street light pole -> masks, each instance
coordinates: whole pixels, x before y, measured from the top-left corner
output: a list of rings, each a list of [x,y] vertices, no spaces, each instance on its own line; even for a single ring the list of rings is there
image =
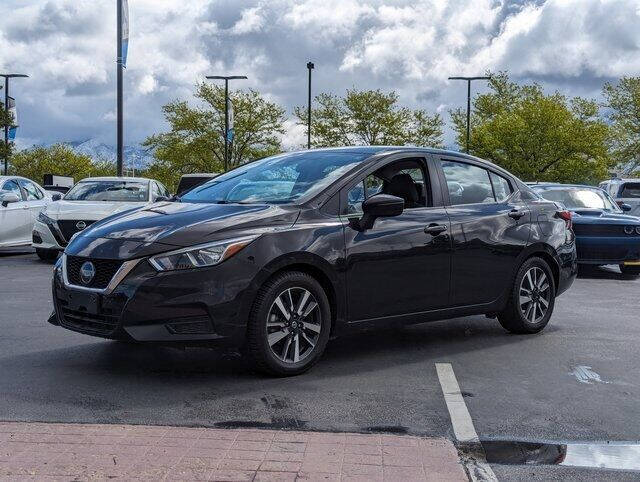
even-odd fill
[[[4,104],[4,108],[8,113],[9,107],[9,78],[23,78],[29,76],[25,74],[17,74],[13,73],[11,74],[0,74],[0,77],[4,78],[5,82],[4,89],[5,87]],[[9,143],[9,126],[8,124],[4,126],[4,143],[5,147],[4,160],[4,175],[8,174]]]
[[[471,99],[471,82],[475,80],[489,80],[492,78],[489,76],[483,76],[469,77],[458,76],[454,77],[449,77],[448,80],[465,80],[467,83],[467,101],[466,124],[466,145],[465,152],[469,154],[470,136],[470,121]]]
[[[123,39],[122,18],[122,0],[117,0],[117,86],[117,164],[116,162],[117,171],[116,176],[123,176],[123,151],[124,147],[123,142],[123,60],[122,43]]]
[[[312,71],[314,68],[314,63],[308,61],[307,65],[308,73],[308,104],[307,119],[308,123],[307,142],[307,148],[311,150],[311,108],[312,96],[311,91]]]
[[[229,156],[228,148],[229,146],[228,134],[229,130],[229,111],[228,113],[229,101],[228,86],[229,80],[247,79],[247,76],[206,76],[207,79],[214,80],[224,80],[225,84],[225,123],[224,140],[225,144],[224,151],[224,168],[225,172],[228,170]]]

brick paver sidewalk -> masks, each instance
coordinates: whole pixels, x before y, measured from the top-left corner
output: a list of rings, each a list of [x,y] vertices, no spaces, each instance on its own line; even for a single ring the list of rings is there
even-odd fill
[[[124,479],[141,478],[175,480],[267,480],[289,481],[380,480],[405,481],[410,480],[463,481],[468,480],[452,443],[444,439],[429,439],[406,436],[281,431],[269,430],[184,428],[153,426],[62,424],[0,422],[0,479],[7,480],[70,480],[101,479],[119,477]]]

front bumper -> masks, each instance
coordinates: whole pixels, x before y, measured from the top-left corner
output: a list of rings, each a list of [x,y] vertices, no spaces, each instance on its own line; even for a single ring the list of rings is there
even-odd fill
[[[225,344],[239,346],[244,339],[249,311],[256,291],[254,285],[255,266],[247,259],[248,254],[244,257],[236,256],[214,267],[158,273],[148,262],[146,258],[139,261],[116,286],[103,290],[90,291],[70,284],[64,276],[62,266],[64,256],[56,266],[52,285],[55,315],[50,321],[62,327],[86,334],[105,338],[130,339],[142,342],[151,342],[189,344]]]
[[[32,238],[33,240],[32,247],[40,249],[49,249],[62,251],[67,244],[62,234],[54,224],[52,226],[45,224],[38,220],[36,220],[34,224]]]
[[[583,264],[601,265],[614,264],[618,264],[628,261],[640,261],[640,236],[636,235],[627,235],[623,237],[619,236],[612,237],[598,236],[578,236],[576,239],[578,258],[578,263]]]

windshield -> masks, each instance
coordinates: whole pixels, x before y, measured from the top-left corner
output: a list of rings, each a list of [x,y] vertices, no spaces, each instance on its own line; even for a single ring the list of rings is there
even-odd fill
[[[128,181],[84,181],[77,184],[64,196],[64,200],[79,201],[97,201],[120,202],[146,202],[148,199],[148,183],[144,182]]]
[[[548,187],[550,188],[535,189],[542,197],[548,200],[560,202],[569,210],[592,209],[600,209],[615,212],[621,212],[618,206],[608,194],[600,189],[584,188],[566,188]]]
[[[257,203],[276,204],[289,203],[316,194],[371,155],[371,152],[317,151],[308,151],[278,155],[250,163],[223,174],[208,182],[187,192],[181,199],[185,202],[218,203],[239,203],[246,204]]]

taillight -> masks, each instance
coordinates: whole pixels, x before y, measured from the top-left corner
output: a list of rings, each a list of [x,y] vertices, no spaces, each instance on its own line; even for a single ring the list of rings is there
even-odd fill
[[[556,213],[559,218],[564,220],[568,229],[572,229],[572,215],[570,211],[564,210],[560,210]]]

